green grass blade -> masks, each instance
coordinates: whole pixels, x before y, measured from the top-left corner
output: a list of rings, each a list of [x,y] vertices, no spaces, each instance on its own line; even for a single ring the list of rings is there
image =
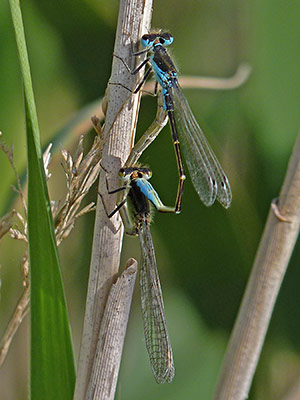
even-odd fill
[[[27,53],[19,0],[10,0],[10,5],[16,37],[24,86],[27,136],[28,162],[28,221],[29,241],[31,300],[31,399],[65,399],[72,399],[75,380],[75,372],[70,330],[57,250],[55,239],[51,212],[43,165],[38,124]]]

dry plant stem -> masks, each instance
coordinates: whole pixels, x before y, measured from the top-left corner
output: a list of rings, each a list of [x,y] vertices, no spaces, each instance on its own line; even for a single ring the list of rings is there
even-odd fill
[[[92,254],[83,331],[74,399],[81,400],[85,398],[88,384],[92,369],[99,333],[102,318],[109,291],[116,278],[118,272],[123,232],[122,224],[118,215],[109,220],[106,215],[100,197],[98,197]],[[134,138],[140,95],[128,95],[128,91],[119,85],[108,85],[108,105],[103,135],[105,141],[109,132],[102,156],[102,164],[108,172],[109,187],[119,187],[118,171],[128,157]],[[120,5],[119,16],[114,53],[126,60],[133,69],[137,61],[131,54],[138,49],[136,45],[143,34],[148,31],[150,24],[152,1],[146,0],[121,0]],[[110,83],[120,83],[127,87],[135,88],[139,76],[131,76],[121,61],[114,57]],[[99,192],[103,194],[106,206],[109,210],[114,209],[116,202],[116,196],[106,196],[105,174],[100,175]]]
[[[0,366],[2,365],[5,359],[10,346],[10,344],[14,336],[16,331],[20,325],[22,321],[27,314],[29,310],[29,306],[30,292],[29,285],[24,290],[19,300],[16,308],[11,318],[8,326],[3,337],[2,337],[0,345]]]
[[[241,400],[247,398],[250,387],[257,364],[276,299],[290,258],[298,235],[300,222],[300,134],[296,142],[289,164],[288,169],[280,195],[277,201],[279,220],[271,206],[263,235],[256,256],[255,261],[225,356],[222,367],[214,398],[216,400]]]
[[[230,90],[235,89],[239,87],[245,83],[248,79],[251,72],[251,68],[249,64],[244,63],[239,65],[234,75],[230,77],[226,78],[204,77],[192,77],[184,76],[179,79],[180,84],[184,88],[196,88],[216,90]]]
[[[228,78],[205,77],[191,76],[179,76],[179,80],[180,86],[184,89],[198,89],[221,90],[232,90],[238,88],[245,83],[248,79],[250,75],[251,71],[251,67],[247,64],[244,63],[239,65],[234,75]],[[146,83],[144,87],[144,91],[153,92],[154,88],[155,82],[151,81]]]
[[[124,271],[113,286],[111,288],[105,309],[101,325],[91,376],[86,398],[89,400],[101,400],[99,399],[113,400],[114,398],[121,358],[126,329],[129,315],[133,291],[137,273],[137,261],[131,258],[127,263]]]

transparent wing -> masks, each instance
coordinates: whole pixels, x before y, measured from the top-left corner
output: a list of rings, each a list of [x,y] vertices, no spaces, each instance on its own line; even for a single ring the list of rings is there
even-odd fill
[[[145,219],[139,233],[142,255],[142,260],[140,270],[140,282],[142,311],[145,337],[147,350],[149,355],[152,368],[157,383],[171,382],[175,373],[172,350],[166,324],[162,294],[156,263],[156,261],[152,239],[149,227],[148,221]]]
[[[194,186],[199,196],[205,205],[209,206],[213,204],[216,198],[226,209],[230,206],[232,199],[232,195],[229,182],[221,166],[206,139],[191,110],[189,105],[180,87],[167,88],[174,103],[174,114],[176,127],[180,142],[182,145],[185,158],[191,177]]]

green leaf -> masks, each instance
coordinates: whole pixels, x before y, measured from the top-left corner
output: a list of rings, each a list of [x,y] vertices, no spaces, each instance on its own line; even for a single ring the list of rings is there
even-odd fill
[[[69,323],[54,232],[52,217],[43,164],[38,124],[31,79],[19,0],[10,0],[10,4],[16,37],[24,86],[26,121],[28,161],[28,225],[30,270],[31,304],[31,399],[72,399],[75,381],[75,370]]]

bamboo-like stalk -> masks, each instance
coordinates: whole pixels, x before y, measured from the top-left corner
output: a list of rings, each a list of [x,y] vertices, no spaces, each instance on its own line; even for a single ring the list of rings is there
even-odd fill
[[[259,358],[273,309],[289,261],[298,235],[300,223],[300,134],[297,139],[278,201],[272,202],[264,232],[257,252],[254,264],[225,356],[221,372],[214,396],[214,400],[242,400],[247,398],[253,377]]]
[[[132,298],[133,291],[137,273],[137,261],[131,258],[127,263],[124,271],[113,286],[110,291],[102,321],[90,380],[86,397],[89,400],[113,400],[114,398],[121,359],[124,341]]]
[[[91,372],[104,310],[110,289],[116,278],[118,273],[123,232],[122,224],[118,215],[109,220],[106,215],[100,197],[97,206],[92,254],[84,323],[74,399],[81,400],[85,398]],[[109,85],[107,96],[107,111],[103,136],[106,143],[103,150],[102,165],[108,172],[107,177],[109,181],[110,187],[118,188],[118,171],[127,159],[133,143],[137,119],[140,95],[130,95],[128,91],[119,85]],[[149,29],[152,7],[152,0],[121,0],[119,14],[114,53],[124,59],[133,68],[136,61],[132,54],[137,48],[138,39]],[[128,88],[134,88],[140,76],[131,76],[120,60],[114,57],[110,83],[119,83]],[[112,195],[103,197],[108,210],[114,209],[116,202],[116,197]],[[105,184],[106,175],[101,173],[98,191],[104,195],[107,190]]]

